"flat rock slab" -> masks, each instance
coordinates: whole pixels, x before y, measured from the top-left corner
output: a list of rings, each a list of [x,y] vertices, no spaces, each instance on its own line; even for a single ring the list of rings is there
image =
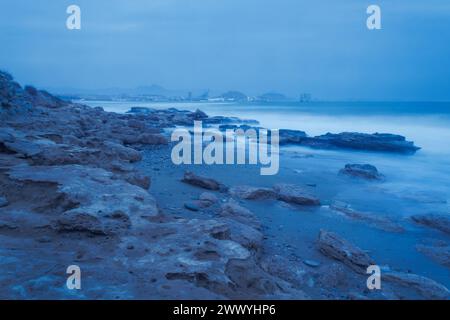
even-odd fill
[[[197,175],[192,172],[186,171],[183,178],[181,181],[185,183],[205,189],[216,191],[226,190],[226,187],[217,181],[213,179]]]

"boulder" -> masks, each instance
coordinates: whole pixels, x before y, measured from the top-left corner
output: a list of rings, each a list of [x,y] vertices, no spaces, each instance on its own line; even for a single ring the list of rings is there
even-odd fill
[[[379,173],[376,167],[372,165],[368,164],[347,164],[344,169],[340,169],[340,174],[342,174],[354,177],[361,178],[369,180],[379,180],[383,179],[383,175]]]
[[[299,205],[312,206],[320,206],[320,200],[313,195],[307,192],[302,188],[296,185],[290,184],[275,184],[274,189],[278,199],[285,202]]]
[[[362,274],[366,274],[367,269],[370,265],[374,265],[376,264],[373,259],[368,256],[364,251],[334,233],[323,230],[321,230],[318,239],[318,247],[320,252],[326,256],[340,261],[356,272]]]

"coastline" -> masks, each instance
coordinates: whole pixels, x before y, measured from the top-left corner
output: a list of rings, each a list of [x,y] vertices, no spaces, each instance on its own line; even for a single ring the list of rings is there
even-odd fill
[[[0,157],[1,193],[6,202],[1,208],[0,235],[3,244],[0,250],[2,256],[1,269],[9,271],[0,275],[0,283],[4,289],[0,297],[32,299],[52,298],[137,299],[386,299],[416,298],[448,299],[448,289],[427,277],[411,277],[411,271],[389,269],[391,279],[379,292],[366,290],[366,274],[355,271],[355,265],[362,266],[372,261],[367,252],[328,233],[319,233],[318,229],[333,228],[334,218],[330,218],[332,201],[339,186],[359,186],[362,193],[373,192],[381,185],[339,177],[337,168],[313,168],[311,160],[321,159],[311,152],[282,150],[291,162],[296,159],[313,169],[309,176],[284,169],[280,177],[260,178],[257,167],[234,167],[224,174],[222,168],[174,166],[170,160],[170,145],[164,130],[176,126],[187,126],[200,119],[224,125],[229,121],[226,117],[213,119],[199,111],[158,110],[147,114],[117,114],[81,105],[64,102],[44,92],[19,87],[8,75],[1,73],[2,121]],[[278,220],[269,215],[297,215],[310,221],[295,250],[289,249],[287,240],[277,241],[275,229],[279,227]],[[234,193],[206,190],[181,182],[185,173],[192,170],[196,174],[214,179],[232,189],[248,183],[267,198],[249,200],[241,188]],[[85,289],[78,293],[65,290],[65,267],[77,262],[87,275],[83,283]],[[296,185],[321,198],[321,206],[309,208],[296,203],[300,193],[291,185]],[[366,225],[386,235],[392,231],[379,230],[380,221],[351,211],[350,224]],[[383,220],[386,223],[399,223],[409,231],[418,226],[413,222]],[[343,246],[359,257],[359,262],[339,253]],[[274,187],[278,182],[288,184],[286,193]],[[431,245],[422,250],[439,250],[439,246]],[[440,237],[438,232],[430,231],[434,238]],[[296,229],[285,233],[291,237]],[[367,232],[365,227],[358,232]]]

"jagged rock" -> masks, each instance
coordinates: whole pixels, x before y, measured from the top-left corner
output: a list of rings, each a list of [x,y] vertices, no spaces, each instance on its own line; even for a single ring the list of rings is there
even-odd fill
[[[305,191],[305,190],[298,186],[290,184],[278,184],[274,186],[274,189],[278,199],[285,202],[290,203],[301,205],[312,206],[316,206],[320,205],[320,200],[316,197]]]
[[[136,216],[134,212],[142,212],[149,217],[158,215],[158,210],[154,199],[143,189],[120,180],[115,179],[113,174],[102,169],[75,165],[68,165],[64,166],[22,166],[14,167],[7,173],[11,179],[27,183],[37,182],[56,183],[58,187],[58,193],[64,195],[64,201],[71,203],[73,208],[64,212],[61,217],[57,217],[55,227],[59,231],[86,231],[96,234],[102,233],[109,234],[119,232],[131,225],[137,227],[145,227],[145,222],[141,216]],[[117,212],[122,212],[122,216],[118,217]]]
[[[279,143],[280,145],[293,144],[301,144],[307,137],[306,133],[303,131],[296,130],[280,129],[279,132]]]
[[[415,215],[411,217],[412,220],[419,224],[427,226],[441,231],[445,233],[450,234],[450,216],[445,215],[431,214],[425,214],[421,215]]]
[[[396,283],[402,286],[416,290],[420,294],[427,299],[437,299],[442,300],[450,298],[450,293],[448,289],[444,286],[431,279],[411,273],[407,273],[392,271],[387,272],[383,272],[381,276],[382,281],[387,281]]]
[[[230,188],[229,192],[231,195],[242,199],[251,200],[271,199],[276,198],[277,194],[276,193],[273,189],[269,188],[260,188],[248,186],[237,186]]]
[[[377,168],[375,166],[368,164],[347,164],[344,169],[340,169],[340,174],[349,175],[349,176],[363,178],[369,180],[379,180],[383,179],[384,176],[378,172]]]
[[[208,178],[194,174],[194,173],[188,171],[184,173],[184,177],[181,181],[185,183],[193,185],[202,188],[216,191],[223,190],[225,187],[214,179]]]
[[[365,274],[368,266],[376,264],[364,251],[350,243],[346,240],[338,236],[337,234],[323,230],[321,230],[319,234],[318,243],[318,247],[321,253],[329,257],[340,261],[349,267],[356,272],[361,274]]]
[[[327,133],[327,134],[307,139],[300,144],[316,148],[343,148],[360,150],[375,151],[401,153],[410,154],[415,152],[421,148],[415,146],[413,142],[409,141],[406,141],[405,137],[398,135],[383,133],[378,133],[370,134],[351,132],[344,132],[337,134]]]
[[[9,202],[6,197],[0,195],[0,208],[7,206],[9,203]]]
[[[375,227],[386,231],[395,232],[403,232],[404,228],[398,224],[386,217],[380,216],[376,213],[356,211],[347,204],[339,201],[335,201],[330,205],[330,209],[339,212],[347,217],[352,219],[364,221]]]
[[[450,268],[450,245],[449,245],[445,243],[437,243],[439,244],[425,245],[420,244],[416,246],[417,251],[418,251],[424,254],[439,263],[445,266]]]

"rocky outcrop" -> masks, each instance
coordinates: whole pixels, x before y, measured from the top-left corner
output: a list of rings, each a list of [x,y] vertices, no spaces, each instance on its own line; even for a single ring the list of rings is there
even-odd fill
[[[425,214],[421,215],[415,215],[411,217],[412,220],[417,223],[425,226],[439,230],[445,233],[450,234],[450,216],[446,215],[434,214]]]
[[[274,188],[278,199],[285,202],[299,205],[312,206],[316,206],[320,205],[320,201],[318,198],[306,191],[302,188],[298,186],[290,184],[278,184],[274,186]]]
[[[385,177],[381,174],[380,174],[375,166],[368,164],[348,164],[344,166],[346,167],[342,169],[341,169],[339,173],[341,174],[359,178],[361,178],[369,180],[381,180]]]
[[[404,228],[399,224],[384,216],[380,216],[379,214],[370,212],[365,212],[359,211],[352,209],[350,205],[339,201],[335,201],[330,205],[330,209],[339,213],[351,219],[358,220],[365,222],[375,227],[386,231],[393,232],[403,232]]]
[[[356,272],[361,274],[365,274],[369,266],[375,264],[374,260],[369,257],[367,253],[352,244],[346,240],[338,236],[337,234],[323,230],[320,230],[317,244],[320,252],[326,256],[340,261]]]
[[[226,190],[226,187],[222,184],[213,179],[194,174],[193,172],[187,171],[184,175],[183,179],[181,181],[185,183],[205,189],[216,191],[222,191]]]
[[[305,132],[297,130],[290,130],[283,129],[279,130],[280,138],[280,145],[292,144],[321,149],[349,149],[380,152],[388,152],[406,154],[412,154],[421,148],[414,145],[412,141],[407,141],[405,137],[399,135],[384,133],[375,133],[371,134],[352,132],[344,132],[336,134],[328,133],[327,134],[313,137],[307,136]]]

